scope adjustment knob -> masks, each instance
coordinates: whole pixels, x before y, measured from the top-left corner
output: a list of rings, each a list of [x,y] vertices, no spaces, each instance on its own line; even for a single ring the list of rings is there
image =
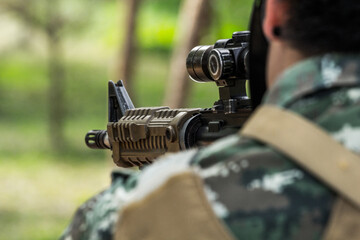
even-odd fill
[[[249,42],[250,40],[250,31],[242,31],[238,32],[234,32],[232,36],[232,37],[234,40],[234,42],[239,43]]]
[[[224,79],[231,75],[234,71],[235,69],[233,56],[229,49],[213,49],[210,54],[208,64],[208,69],[212,78],[215,80]]]

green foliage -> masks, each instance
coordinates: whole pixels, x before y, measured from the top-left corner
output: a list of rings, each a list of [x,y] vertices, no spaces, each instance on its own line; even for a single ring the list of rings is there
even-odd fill
[[[243,0],[241,1],[235,0],[215,1],[215,0],[211,3],[213,3],[214,15],[216,16],[213,22],[212,31],[216,34],[215,36],[217,39],[222,38],[227,38],[231,37],[230,33],[237,31],[241,31],[248,30],[249,21],[253,0]]]
[[[170,50],[172,46],[176,30],[178,13],[180,6],[181,1],[177,0],[173,1],[168,1],[168,4],[164,4],[164,1],[156,0],[154,1],[144,1],[139,13],[138,18],[139,27],[137,33],[141,47],[145,49],[161,49]]]
[[[138,17],[139,27],[137,34],[139,38],[140,46],[144,49],[155,49],[170,50],[173,45],[176,32],[178,12],[181,5],[179,0],[173,1],[169,1],[165,5],[163,0],[157,0],[155,1],[145,1]],[[236,31],[248,30],[250,12],[253,1],[249,0],[235,1],[237,0],[227,0],[217,1],[213,0],[212,3],[213,12],[211,16],[211,27],[208,35],[204,37],[203,44],[212,44],[218,39],[231,38],[231,34]]]

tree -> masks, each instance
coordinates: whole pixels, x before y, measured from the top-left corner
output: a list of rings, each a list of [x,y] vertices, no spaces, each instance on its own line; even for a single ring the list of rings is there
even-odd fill
[[[201,38],[210,25],[210,19],[211,9],[210,0],[184,0],[180,13],[178,24],[178,28],[176,45],[173,51],[172,56],[168,85],[166,91],[164,104],[173,108],[184,107],[188,96],[190,83],[188,75],[185,66],[185,60],[190,50],[195,46],[199,44]]]
[[[141,4],[141,0],[125,0],[125,16],[126,14],[125,20],[122,26],[125,30],[125,37],[121,45],[121,49],[119,50],[118,61],[118,66],[116,74],[116,80],[123,79],[128,92],[132,95],[133,89],[133,71],[135,63],[136,57],[137,48],[136,37],[137,16],[138,10]]]
[[[49,119],[49,130],[52,148],[56,151],[60,151],[64,148],[65,142],[63,130],[66,116],[65,95],[64,97],[65,87],[65,64],[63,56],[63,47],[62,45],[65,31],[75,31],[84,26],[87,22],[90,10],[94,1],[77,1],[83,4],[75,9],[72,1],[64,0],[0,0],[0,7],[4,10],[13,13],[25,26],[41,32],[45,36],[48,52],[48,75],[49,83],[48,87]],[[81,12],[76,10],[81,9]]]

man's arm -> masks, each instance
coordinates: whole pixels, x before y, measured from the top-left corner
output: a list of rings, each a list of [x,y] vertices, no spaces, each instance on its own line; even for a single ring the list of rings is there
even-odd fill
[[[78,208],[70,224],[61,236],[60,240],[89,240],[91,239],[108,240],[112,239],[114,225],[118,218],[118,212],[119,210],[127,199],[128,193],[136,184],[136,176],[140,173],[137,171],[121,170],[112,172],[112,182],[108,189],[106,189],[90,199]]]

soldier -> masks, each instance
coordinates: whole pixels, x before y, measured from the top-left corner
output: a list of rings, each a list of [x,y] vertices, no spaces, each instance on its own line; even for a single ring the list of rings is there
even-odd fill
[[[360,153],[360,36],[356,30],[360,23],[360,2],[353,0],[267,0],[263,25],[263,30],[269,43],[267,74],[267,93],[263,100],[262,106],[272,105],[278,112],[259,124],[263,132],[269,131],[272,139],[282,139],[279,144],[257,137],[251,130],[225,138],[205,148],[165,156],[143,171],[130,173],[119,171],[113,173],[111,187],[91,199],[78,209],[72,222],[65,231],[61,239],[245,239],[359,239],[359,209],[351,195],[360,193],[355,182],[349,187],[354,189],[350,195],[343,185],[333,186],[350,176],[352,165],[346,160],[354,157],[356,163],[357,157],[354,153]],[[341,173],[327,174],[336,177],[334,182],[317,170],[330,169],[334,149],[344,147],[348,150],[342,150],[346,161],[337,163]],[[317,126],[309,132],[296,124],[278,123],[272,119],[282,115],[284,111]],[[346,220],[336,223],[338,196],[344,197],[348,210]],[[302,153],[309,154],[310,167],[300,161]],[[316,139],[325,132],[331,137],[328,141]],[[327,167],[311,166],[313,162],[324,162]],[[295,148],[295,154],[287,150],[288,143]],[[340,225],[344,225],[342,229],[334,229]]]

